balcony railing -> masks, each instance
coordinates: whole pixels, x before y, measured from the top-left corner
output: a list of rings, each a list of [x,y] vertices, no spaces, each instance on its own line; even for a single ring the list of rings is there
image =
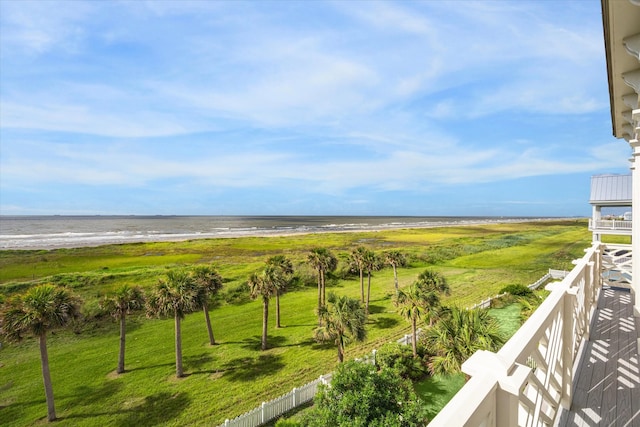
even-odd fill
[[[627,232],[631,233],[632,229],[632,221],[628,220],[597,220],[589,219],[589,230],[592,231],[596,230],[618,231]]]
[[[596,308],[598,291],[602,285],[602,255],[605,251],[605,245],[595,241],[583,258],[575,262],[575,268],[560,282],[552,283],[546,287],[552,292],[542,304],[498,353],[483,351],[476,352],[462,367],[463,372],[472,377],[465,385],[431,422],[429,426],[530,426],[553,425],[563,408],[567,408],[571,405],[573,375],[580,348],[589,337],[591,319]],[[623,255],[630,256],[629,252]]]

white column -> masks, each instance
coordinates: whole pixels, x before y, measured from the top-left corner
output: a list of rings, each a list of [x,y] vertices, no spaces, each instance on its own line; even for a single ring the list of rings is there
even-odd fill
[[[592,205],[592,222],[593,234],[592,241],[601,241],[601,237],[599,233],[595,230],[597,230],[597,222],[601,220],[601,206],[596,205]]]
[[[632,252],[634,259],[632,265],[632,285],[635,294],[634,311],[636,316],[640,317],[640,169],[637,167],[640,166],[640,142],[636,139],[629,142],[633,150],[631,162],[632,182]]]

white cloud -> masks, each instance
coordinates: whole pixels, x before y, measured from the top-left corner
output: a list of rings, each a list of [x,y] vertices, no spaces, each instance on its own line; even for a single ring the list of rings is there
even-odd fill
[[[606,81],[597,12],[568,19],[562,4],[527,2],[318,2],[306,3],[214,2],[74,2],[61,4],[48,2],[1,2],[2,94],[0,117],[3,185],[20,182],[155,188],[156,182],[169,181],[200,189],[215,186],[244,189],[299,188],[336,195],[359,188],[388,191],[501,181],[517,178],[618,168],[627,161],[624,144],[595,146],[594,140],[566,147],[548,137],[550,121],[569,116],[589,119],[607,110]],[[487,135],[489,126],[502,127],[499,141]],[[537,122],[524,124],[512,119],[535,114]]]

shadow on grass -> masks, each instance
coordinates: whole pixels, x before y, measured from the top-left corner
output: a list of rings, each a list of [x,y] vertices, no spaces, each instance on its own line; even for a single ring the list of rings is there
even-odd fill
[[[221,369],[224,371],[224,376],[234,381],[252,381],[260,377],[271,375],[283,369],[285,365],[280,355],[268,355],[261,355],[256,358],[240,358],[234,359],[224,364]]]
[[[140,405],[126,411],[126,417],[116,425],[126,427],[131,426],[133,427],[158,425],[170,423],[174,419],[188,406],[191,400],[187,393],[181,392],[172,395],[167,392],[160,392],[144,398],[144,402]]]
[[[78,406],[83,406],[87,407],[92,406],[101,406],[98,404],[102,401],[108,400],[111,396],[115,395],[122,387],[123,383],[118,381],[107,381],[97,386],[83,385],[76,387],[71,397],[65,399],[68,405],[75,407]]]
[[[377,314],[381,313],[385,311],[385,307],[377,305],[370,304],[369,307],[369,314]]]
[[[216,371],[214,370],[209,371],[201,369],[212,362],[216,359],[211,354],[205,353],[198,354],[200,355],[187,356],[183,358],[184,363],[188,368],[192,370],[194,374],[199,372],[206,373],[210,373]]]
[[[247,338],[240,342],[235,342],[242,345],[241,347],[248,350],[252,350],[261,351],[261,336],[256,336],[249,338]],[[285,346],[285,343],[289,340],[283,336],[271,336],[267,335],[267,348],[272,348]]]
[[[169,362],[167,363],[151,365],[146,365],[135,367],[130,369],[125,367],[125,375],[127,372],[131,372],[143,370],[158,368],[171,366],[175,366],[175,362]]]
[[[130,408],[116,408],[112,411],[72,414],[68,416],[60,417],[59,420],[83,419],[87,419],[99,416],[118,416],[119,420],[112,425],[127,427],[153,426],[170,423],[191,403],[187,393],[181,392],[174,394],[167,392],[160,392],[153,395],[145,397],[141,404]]]
[[[464,384],[464,374],[452,374],[450,375],[436,375],[428,378],[414,385],[417,394],[426,404],[426,414],[429,419],[434,418],[437,414],[451,399]]]
[[[399,322],[397,319],[389,317],[380,317],[376,319],[375,320],[374,326],[379,329],[388,329],[396,326]]]

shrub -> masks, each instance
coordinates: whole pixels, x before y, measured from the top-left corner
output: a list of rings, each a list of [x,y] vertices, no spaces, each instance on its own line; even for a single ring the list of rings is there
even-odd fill
[[[330,387],[321,386],[314,401],[315,407],[302,419],[302,425],[309,427],[406,427],[423,425],[426,419],[424,405],[416,395],[411,382],[403,378],[394,370],[385,368],[379,371],[373,365],[351,361],[340,365],[333,377]]]
[[[376,354],[376,364],[379,369],[389,368],[397,371],[401,377],[416,380],[423,378],[428,374],[428,370],[424,360],[424,348],[419,345],[418,352],[419,357],[415,358],[413,356],[411,346],[392,342],[387,343],[380,347]]]
[[[515,296],[526,297],[533,295],[533,291],[526,286],[519,284],[512,284],[507,286],[506,286],[500,290],[500,293],[508,293]]]

